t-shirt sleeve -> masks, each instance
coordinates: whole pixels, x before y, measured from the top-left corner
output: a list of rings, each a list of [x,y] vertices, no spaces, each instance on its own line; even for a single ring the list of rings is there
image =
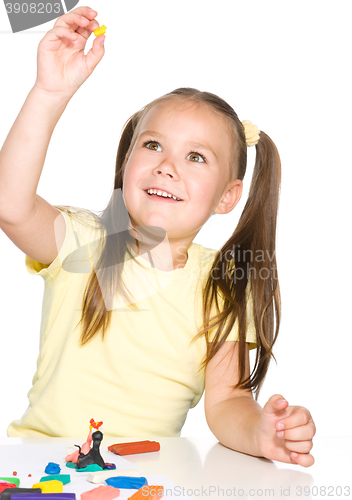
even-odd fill
[[[246,306],[247,317],[246,340],[249,344],[249,349],[251,350],[257,348],[257,343],[256,332],[253,314],[253,306],[252,293],[247,294],[247,308]],[[235,323],[226,341],[238,341],[239,339],[238,323],[238,319],[236,319]]]
[[[247,293],[247,321],[246,336],[246,340],[249,344],[249,350],[257,348],[257,335],[255,327],[254,319],[253,314],[253,301],[251,293]],[[239,341],[238,321],[238,317],[236,320],[226,340],[227,341],[234,340]],[[218,327],[216,327],[209,332],[209,340],[212,341],[214,335]],[[219,305],[222,303],[219,301]],[[215,306],[214,309],[216,311]],[[217,313],[215,312],[214,315]]]
[[[197,297],[196,301],[197,305],[197,326],[199,329],[199,324],[203,325],[203,321],[202,312],[203,308],[202,303],[202,287],[210,272],[216,250],[203,247],[201,257],[200,255],[201,268],[199,272],[200,279],[199,280],[197,290]],[[250,291],[250,284],[248,283],[246,291],[247,303],[246,312],[247,310],[246,340],[249,344],[249,349],[251,350],[257,348],[257,338],[255,324],[253,314],[253,303],[252,294]],[[239,341],[238,318],[237,318],[226,340],[227,341]],[[213,341],[216,332],[218,328],[218,325],[209,331],[209,342]],[[213,302],[210,317],[211,318],[215,317],[218,313],[215,305]],[[219,306],[221,311],[223,303],[221,296],[219,294]]]
[[[29,274],[38,275],[42,277],[46,283],[55,284],[65,282],[75,273],[88,273],[92,271],[91,256],[89,242],[92,230],[80,223],[75,219],[65,210],[59,209],[64,218],[66,227],[64,240],[56,258],[50,265],[41,263],[31,258],[27,255],[25,257],[25,268]]]

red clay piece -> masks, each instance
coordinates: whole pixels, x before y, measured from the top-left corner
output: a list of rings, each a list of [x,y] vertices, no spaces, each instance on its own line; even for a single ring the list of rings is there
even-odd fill
[[[159,485],[145,485],[130,497],[128,497],[128,500],[142,500],[146,499],[151,500],[159,500],[163,495],[163,486]]]
[[[108,447],[108,450],[118,455],[125,455],[143,453],[156,451],[160,451],[160,442],[146,440],[146,441],[123,443],[115,444]]]
[[[15,476],[17,476],[17,471],[14,471],[13,474]]]
[[[112,486],[100,486],[94,489],[81,493],[81,500],[111,500],[117,497],[121,494],[119,489]]]
[[[11,488],[17,488],[16,484],[12,483],[5,482],[1,482],[0,485],[0,494],[4,489]]]

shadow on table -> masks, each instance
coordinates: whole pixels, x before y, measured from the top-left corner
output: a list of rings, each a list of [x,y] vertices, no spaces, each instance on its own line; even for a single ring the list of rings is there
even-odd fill
[[[214,498],[218,497],[221,498],[228,496],[230,492],[225,490],[232,490],[232,495],[243,496],[248,496],[251,498],[294,498],[298,497],[311,498],[304,493],[309,493],[314,481],[312,475],[302,470],[294,470],[290,468],[277,468],[275,462],[264,458],[253,457],[242,453],[235,452],[218,443],[208,451],[205,459],[203,473],[203,479],[206,484],[213,487],[214,494]],[[301,468],[297,464],[296,468]]]
[[[309,494],[314,481],[312,475],[302,470],[295,470],[288,468],[278,468],[273,461],[248,455],[231,450],[218,443],[212,446],[205,455],[204,466],[197,449],[190,439],[182,442],[176,447],[163,447],[163,455],[170,467],[173,464],[169,478],[177,485],[178,489],[175,494],[179,494],[179,488],[183,489],[183,493],[193,498],[206,497],[214,500],[234,497],[275,499],[294,498],[311,498]]]

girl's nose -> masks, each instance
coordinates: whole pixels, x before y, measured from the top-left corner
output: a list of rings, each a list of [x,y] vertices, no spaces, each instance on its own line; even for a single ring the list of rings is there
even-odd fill
[[[174,178],[178,176],[179,174],[177,166],[175,161],[170,157],[166,158],[164,158],[159,164],[157,167],[158,173],[161,173],[165,175],[169,175]]]

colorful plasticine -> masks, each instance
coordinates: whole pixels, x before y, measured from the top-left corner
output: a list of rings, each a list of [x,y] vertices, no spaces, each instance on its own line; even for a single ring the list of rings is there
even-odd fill
[[[99,431],[104,421],[96,422],[93,418],[90,420],[89,433],[86,441],[81,447],[78,445],[74,445],[79,448],[72,453],[68,454],[65,459],[68,463],[73,463],[78,464],[76,469],[81,469],[85,467],[90,464],[96,463],[98,465],[103,469],[105,465],[104,461],[100,455],[99,448],[101,442],[103,438],[103,433]],[[68,467],[72,467],[70,465],[66,464]],[[91,447],[93,441],[93,449]],[[81,463],[79,466],[79,461]],[[93,433],[94,428],[95,432]]]
[[[134,469],[121,469],[117,470],[118,469],[111,471],[101,471],[90,473],[87,478],[89,482],[97,484],[102,483],[107,479],[113,477],[119,476],[140,477],[142,471],[138,471]]]
[[[76,500],[76,495],[73,493],[45,493],[45,500]],[[20,494],[15,494],[11,496],[11,500],[42,500],[43,496],[42,495],[44,494],[40,493],[36,493],[30,494],[22,493]]]
[[[77,450],[70,454],[65,457],[65,462],[70,462],[77,463],[78,459],[80,453],[86,454],[90,451],[92,440],[92,435],[93,431],[90,429],[88,436],[86,441],[79,450]]]
[[[5,481],[0,483],[0,493],[1,495],[3,491],[9,489],[17,489],[17,486],[13,483],[7,482]]]
[[[88,467],[78,469],[77,466],[77,464],[71,462],[67,462],[66,465],[69,468],[75,469],[79,472],[88,472],[101,471],[103,470],[101,467],[96,464],[92,464],[87,466]]]
[[[111,500],[116,497],[120,495],[120,490],[117,488],[112,487],[114,486],[100,486],[94,489],[81,493],[81,500]]]
[[[47,474],[60,474],[61,470],[60,465],[52,462],[49,462],[44,471]]]
[[[97,422],[95,422],[93,418],[90,420],[90,424],[89,428],[91,431],[94,427],[95,430],[99,430],[102,425],[103,425],[103,421]],[[100,29],[99,27],[98,29]]]
[[[124,477],[122,476],[118,476],[120,477],[115,477],[109,478],[105,480],[105,483],[110,486],[110,485],[116,488],[128,488],[126,489],[134,488],[138,489],[145,485],[148,485],[147,479],[144,477],[134,477],[128,476]]]
[[[54,475],[45,476],[40,479],[40,482],[50,481],[52,480],[56,480],[60,481],[64,484],[66,484],[70,482],[71,481],[70,476],[69,474],[52,474]]]
[[[103,469],[108,470],[116,470],[116,465],[113,463],[105,463],[105,468]]]
[[[103,433],[99,430],[92,433],[92,447],[87,454],[82,453],[80,448],[78,445],[80,451],[77,462],[77,470],[80,469],[85,468],[90,465],[95,464],[104,469],[105,463],[101,456],[99,448],[103,437]]]
[[[37,488],[38,489],[28,488],[19,488],[15,487],[15,488],[12,487],[7,489],[3,490],[0,496],[1,500],[10,500],[11,496],[14,494],[33,494],[33,492],[37,493],[42,494],[42,493],[41,489]]]
[[[135,442],[123,443],[115,444],[108,447],[108,450],[114,453],[119,455],[123,455],[143,453],[155,451],[160,451],[160,442],[146,440],[146,441]]]
[[[0,477],[0,481],[4,481],[6,482],[15,484],[18,488],[20,484],[20,482],[19,478],[15,477]]]
[[[95,36],[98,37],[100,35],[101,35],[105,34],[106,30],[106,26],[104,25],[102,25],[102,26],[98,28],[95,30],[94,31]]]
[[[61,481],[55,480],[51,480],[49,481],[48,481],[36,483],[31,487],[34,488],[40,488],[42,491],[42,493],[62,493],[63,491],[63,484]]]
[[[163,495],[164,491],[163,486],[157,485],[146,485],[141,488],[135,493],[130,497],[129,496],[128,500],[142,500],[146,499],[151,500],[156,500],[160,499]]]
[[[77,469],[78,472],[90,472],[103,471],[103,470],[99,465],[95,464],[91,464],[83,468]]]

